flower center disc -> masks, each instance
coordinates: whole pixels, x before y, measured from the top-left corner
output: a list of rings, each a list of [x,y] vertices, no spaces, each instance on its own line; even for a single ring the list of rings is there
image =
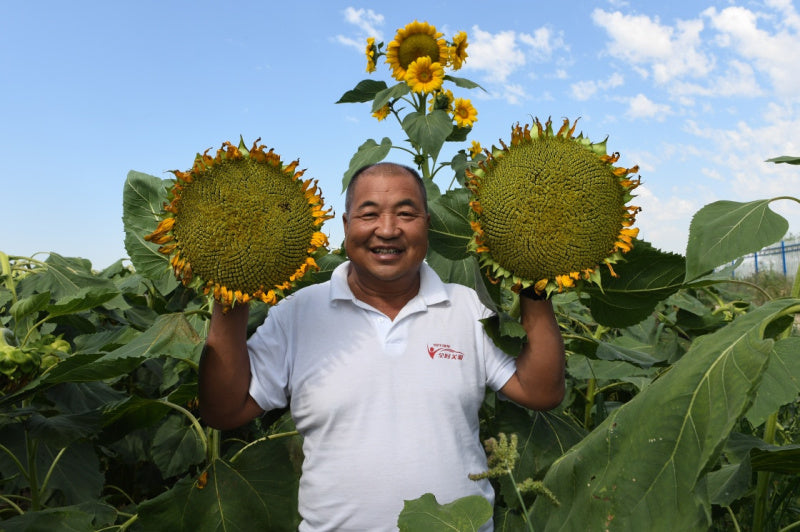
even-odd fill
[[[399,46],[397,55],[400,66],[405,69],[414,61],[420,57],[426,56],[430,57],[432,63],[440,61],[439,52],[439,47],[436,39],[427,34],[414,34],[405,38]]]
[[[480,218],[486,244],[494,261],[518,276],[530,280],[549,278],[594,267],[613,251],[625,214],[624,190],[609,166],[600,161],[596,155],[573,141],[561,138],[545,137],[521,143],[496,158],[481,180],[479,199],[482,211]]]
[[[315,231],[313,218],[303,192],[291,175],[272,165],[244,158],[217,162],[182,190],[178,205],[179,213],[173,231],[182,253],[190,262],[194,273],[207,280],[212,280],[231,289],[251,293],[261,288],[269,289],[287,280],[305,260],[311,238]]]

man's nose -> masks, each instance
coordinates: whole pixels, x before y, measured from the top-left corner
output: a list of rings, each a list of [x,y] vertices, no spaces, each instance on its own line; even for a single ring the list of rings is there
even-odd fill
[[[390,214],[384,214],[379,218],[377,227],[375,233],[382,238],[391,238],[396,237],[399,233],[399,227],[398,222],[395,216]]]

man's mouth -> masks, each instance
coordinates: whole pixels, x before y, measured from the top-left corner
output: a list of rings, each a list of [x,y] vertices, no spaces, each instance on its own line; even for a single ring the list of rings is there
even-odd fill
[[[380,255],[391,254],[400,254],[402,250],[395,248],[388,248],[378,247],[376,248],[372,248],[371,251],[376,254],[382,254]]]

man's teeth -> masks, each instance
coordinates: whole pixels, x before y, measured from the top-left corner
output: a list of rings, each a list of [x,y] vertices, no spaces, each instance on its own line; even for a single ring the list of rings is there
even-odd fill
[[[393,248],[375,248],[374,247],[373,252],[380,254],[399,254],[400,250]]]

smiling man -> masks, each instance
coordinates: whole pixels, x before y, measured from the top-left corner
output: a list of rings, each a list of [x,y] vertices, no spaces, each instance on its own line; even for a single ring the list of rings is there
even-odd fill
[[[344,216],[345,247],[349,260],[335,269],[329,282],[306,287],[273,307],[264,323],[247,339],[247,305],[240,305],[225,314],[215,307],[200,371],[200,397],[202,418],[210,425],[222,429],[237,427],[268,410],[289,406],[299,432],[303,435],[304,461],[299,493],[300,530],[374,531],[395,530],[404,502],[432,492],[441,504],[476,493],[493,502],[494,494],[488,480],[472,481],[467,475],[486,470],[486,457],[479,439],[479,412],[487,386],[529,409],[545,410],[558,406],[564,395],[564,345],[549,301],[521,298],[522,323],[529,339],[516,359],[503,354],[485,333],[479,320],[492,315],[470,288],[442,282],[425,261],[429,220],[424,184],[413,168],[382,162],[357,171],[348,186]],[[493,528],[490,520],[482,530]]]

